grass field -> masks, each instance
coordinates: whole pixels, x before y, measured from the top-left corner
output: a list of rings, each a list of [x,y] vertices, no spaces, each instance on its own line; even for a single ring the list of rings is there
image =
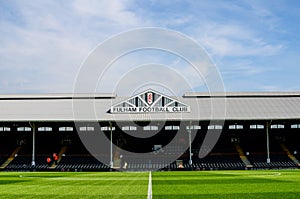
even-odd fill
[[[259,171],[208,171],[190,172],[186,171],[178,172],[152,172],[152,192],[153,198],[246,198],[300,198],[300,170],[290,170],[266,171],[263,170]],[[82,198],[125,198],[129,199],[136,198],[147,198],[148,191],[149,173],[109,172],[19,172],[0,172],[0,198],[69,198],[73,199]]]

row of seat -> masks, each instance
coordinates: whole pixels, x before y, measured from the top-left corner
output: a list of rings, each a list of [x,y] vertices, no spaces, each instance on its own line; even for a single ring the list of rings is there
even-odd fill
[[[255,156],[250,156],[248,157],[249,161],[253,164],[254,167],[261,168],[275,167],[276,168],[283,168],[296,167],[297,165],[290,159],[287,156],[283,155],[272,156],[270,157],[270,161],[271,162],[267,163],[267,156],[257,155]]]
[[[192,164],[189,163],[189,159],[182,159],[182,168],[191,169],[245,169],[247,166],[240,158],[239,156],[228,156],[207,156],[201,159],[199,158],[192,158]],[[276,156],[272,157],[271,163],[266,163],[266,159],[264,156],[260,156],[256,157],[255,156],[250,159],[250,163],[252,164],[254,168],[285,168],[298,167],[295,163],[286,156]],[[178,163],[174,162],[170,164],[167,164],[163,161],[159,163],[152,160],[150,161],[140,159],[135,161],[131,159],[129,162],[127,169],[132,170],[162,169],[160,168],[169,169],[178,169],[179,167]]]
[[[238,156],[219,155],[207,156],[201,159],[199,158],[192,158],[192,165],[189,164],[189,159],[186,158],[182,159],[182,167],[189,169],[242,169],[246,167],[243,161]],[[75,156],[64,156],[56,167],[56,170],[109,170],[109,166],[100,162],[92,156],[80,155]],[[149,160],[145,158],[137,159],[128,157],[123,159],[126,161],[127,165],[126,169],[131,170],[153,170],[165,168],[166,169],[177,169],[179,165],[175,162],[171,163],[166,160],[162,157],[153,160]],[[265,156],[257,155],[258,156],[253,155],[248,157],[248,159],[254,168],[283,168],[296,167],[297,165],[291,160],[286,156],[282,155],[278,156],[271,156],[271,162],[268,164]],[[49,165],[47,164],[45,156],[37,156],[35,162],[35,166],[31,165],[31,156],[17,156],[6,168],[9,170],[31,170],[29,169],[45,170],[49,169]]]
[[[67,157],[63,157],[59,163],[56,168],[56,170],[80,170],[84,171],[93,170],[100,170],[104,171],[109,170],[109,166],[100,162],[92,156],[65,156]]]

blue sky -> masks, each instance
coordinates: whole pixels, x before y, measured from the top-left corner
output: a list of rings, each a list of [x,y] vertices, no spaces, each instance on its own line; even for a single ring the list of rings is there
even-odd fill
[[[226,91],[299,91],[300,61],[300,1],[296,0],[283,1],[279,0],[245,0],[238,1],[230,0],[226,1],[216,0],[186,1],[166,0],[138,1],[124,0],[120,1],[110,0],[99,1],[95,0],[87,0],[63,1],[55,0],[51,1],[39,0],[32,1],[12,0],[0,0],[0,93],[51,93],[72,92],[74,81],[81,65],[90,53],[98,44],[119,33],[137,28],[150,27],[161,27],[178,31],[193,39],[203,47],[220,71]]]

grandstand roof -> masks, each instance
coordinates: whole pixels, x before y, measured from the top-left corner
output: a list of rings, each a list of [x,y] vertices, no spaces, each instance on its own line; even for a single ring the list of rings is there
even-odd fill
[[[83,121],[89,120],[106,121],[124,121],[133,120],[137,121],[160,120],[212,120],[210,119],[220,120],[224,119],[229,120],[253,120],[300,119],[300,92],[250,92],[206,93],[197,93],[186,93],[181,97],[171,97],[189,106],[191,111],[178,113],[174,112],[168,113],[132,113],[114,114],[110,112],[110,107],[129,98],[127,97],[121,97],[114,94],[28,94],[17,95],[13,94],[7,95],[0,95],[0,121],[72,121],[76,120]]]

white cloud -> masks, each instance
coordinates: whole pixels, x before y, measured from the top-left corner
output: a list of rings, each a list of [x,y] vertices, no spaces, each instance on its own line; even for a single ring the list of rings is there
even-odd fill
[[[265,72],[269,70],[261,67],[255,66],[253,62],[251,60],[247,59],[235,59],[234,62],[230,62],[225,64],[223,64],[223,70],[222,74],[226,75],[227,77],[231,77],[236,78],[237,76],[244,77],[248,77],[252,75],[257,75]]]
[[[279,52],[283,47],[281,44],[270,44],[258,36],[252,31],[244,27],[235,25],[212,25],[206,29],[204,36],[201,39],[205,46],[213,55],[220,56],[266,56],[273,55]]]
[[[132,0],[104,0],[46,1],[40,1],[29,1],[3,2],[8,5],[0,15],[0,79],[1,92],[71,92],[78,68],[91,51],[101,42],[118,33],[135,28],[147,26],[160,26],[175,29],[197,39],[206,49],[219,65],[222,74],[231,76],[264,74],[268,69],[262,68],[272,66],[272,62],[262,65],[258,65],[257,58],[263,59],[267,56],[273,58],[276,63],[286,49],[290,48],[288,38],[284,38],[286,32],[291,31],[296,37],[299,31],[282,29],[281,15],[274,11],[284,10],[290,14],[286,8],[281,8],[283,4],[276,2],[270,4],[259,1],[242,1],[229,3],[222,1],[213,2],[183,1],[174,2],[170,1],[140,2]],[[184,67],[182,62],[174,59],[170,62],[165,62],[161,59],[157,59],[157,63],[172,65],[182,74],[190,77],[190,81],[199,86],[201,82],[191,68]],[[296,22],[284,21],[288,24],[296,24],[298,20],[293,20]],[[113,76],[122,76],[119,70]],[[298,10],[294,8],[293,13],[298,15]],[[292,56],[288,62],[293,63]],[[187,46],[186,51],[190,50]]]
[[[139,19],[135,14],[135,13],[128,10],[126,9],[130,6],[132,1],[128,0],[121,1],[117,0],[104,0],[100,1],[96,0],[92,0],[88,1],[84,0],[77,0],[73,2],[73,7],[75,11],[80,17],[85,17],[83,18],[90,17],[97,17],[99,20],[103,20],[108,22],[109,23],[115,23],[123,27],[133,27],[139,25],[141,21]]]
[[[182,92],[183,90],[187,91],[204,84],[210,87],[210,90],[218,89],[219,92],[222,88],[216,88],[218,81],[217,71],[204,51],[192,41],[178,33],[173,31],[167,31],[164,29],[146,29],[140,29],[136,31],[131,31],[113,38],[100,45],[91,55],[81,69],[76,86],[78,92],[94,92],[95,83],[99,78],[100,74],[103,74],[101,81],[97,89],[101,92],[109,92],[115,89],[116,85],[121,79],[129,76],[131,78],[126,78],[127,82],[121,84],[123,90],[118,93],[129,93],[133,90],[139,87],[139,83],[155,82],[172,88],[177,88]],[[168,76],[166,71],[154,71],[151,66],[155,67],[157,65],[161,65],[168,66],[173,75]],[[183,80],[191,86],[187,86],[181,83]],[[145,70],[136,70],[142,65]],[[139,71],[139,73],[130,74],[134,71]],[[207,80],[207,76],[215,79]],[[144,64],[150,64],[147,68]],[[120,57],[124,53],[129,53]],[[213,86],[207,85],[213,83]],[[127,89],[123,88],[125,84]],[[155,49],[148,49],[150,47]],[[110,66],[109,64],[114,60]]]
[[[43,1],[38,3],[34,2],[19,2],[15,8],[21,17],[21,23],[16,23],[13,21],[0,21],[0,27],[4,27],[0,33],[2,38],[0,52],[1,83],[2,87],[1,92],[20,92],[21,87],[24,92],[71,92],[73,88],[73,83],[80,65],[88,55],[89,53],[99,42],[104,40],[114,32],[117,33],[122,30],[137,25],[138,20],[132,12],[126,10],[126,5],[129,1],[84,1],[66,2],[62,3],[54,1]],[[117,27],[114,31],[111,27],[113,26]],[[36,77],[33,76],[29,73],[34,73]]]

